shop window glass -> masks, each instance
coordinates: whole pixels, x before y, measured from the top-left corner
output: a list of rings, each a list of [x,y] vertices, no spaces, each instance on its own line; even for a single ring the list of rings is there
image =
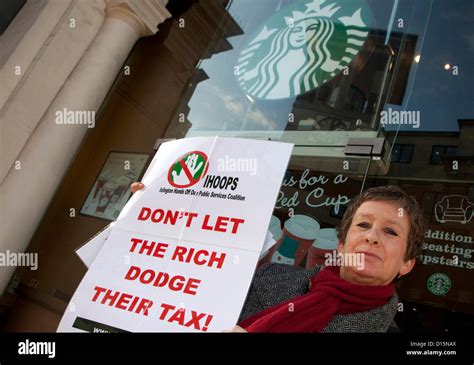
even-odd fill
[[[443,164],[442,157],[443,156],[455,156],[457,151],[457,147],[455,146],[446,146],[437,145],[433,146],[430,160],[430,164]]]
[[[411,162],[414,149],[414,145],[410,144],[395,144],[392,149],[391,162],[407,163]]]
[[[196,71],[198,83],[191,83],[167,132],[167,137],[179,137],[212,134],[253,137],[257,134],[277,132],[282,133],[301,131],[337,131],[372,132],[375,137],[379,131],[379,115],[386,102],[401,103],[400,95],[390,92],[388,85],[395,83],[400,86],[396,90],[406,89],[406,80],[411,64],[401,59],[414,52],[417,36],[406,33],[413,1],[405,0],[402,7],[397,1],[382,2],[375,0],[291,0],[272,1],[235,0],[227,3],[228,16],[222,19],[222,24]],[[324,145],[334,148],[326,137],[316,134],[313,138],[316,145]],[[396,16],[405,19],[405,24],[395,22]],[[295,135],[298,141],[301,135]]]
[[[471,103],[468,93],[472,72],[465,60],[472,60],[472,51],[465,37],[458,37],[450,43],[456,53],[445,52],[446,47],[439,47],[440,39],[451,39],[454,34],[467,34],[469,22],[464,15],[471,4],[465,0],[441,1],[317,0],[269,1],[236,0],[223,3],[227,11],[215,36],[198,65],[178,105],[164,138],[176,138],[214,135],[292,142],[295,147],[275,205],[270,229],[279,243],[264,260],[309,268],[320,260],[315,253],[323,241],[333,248],[337,245],[333,232],[350,200],[368,187],[391,184],[400,186],[420,203],[430,230],[429,245],[421,255],[411,280],[405,280],[400,291],[402,300],[435,302],[441,307],[473,312],[471,307],[458,301],[460,291],[456,285],[462,284],[463,276],[472,265],[469,255],[472,245],[468,240],[472,235],[472,219],[468,222],[472,201],[468,196],[469,184],[464,181],[446,183],[446,172],[429,165],[430,159],[413,162],[415,144],[418,156],[431,156],[432,163],[441,163],[444,155],[457,155],[457,148],[430,136],[433,142],[427,143],[425,133],[418,136],[423,143],[418,144],[416,132],[444,131],[459,132],[458,118],[470,113]],[[350,137],[363,138],[383,137],[388,144],[384,151],[392,145],[391,162],[399,162],[392,171],[387,160],[377,169],[378,161],[391,156],[346,156],[343,151]],[[430,281],[431,293],[426,279],[438,271],[446,271],[453,283],[446,295],[450,298],[449,304],[438,294],[436,277]],[[306,227],[314,235],[303,239],[285,234],[285,228],[295,225]],[[456,78],[454,66],[446,73],[440,61],[463,64],[464,76]],[[450,261],[457,248],[462,267],[455,268]],[[449,30],[445,25],[449,14],[450,24]],[[205,7],[215,2],[200,2]],[[349,44],[355,46],[346,55]],[[355,36],[349,40],[349,31]]]

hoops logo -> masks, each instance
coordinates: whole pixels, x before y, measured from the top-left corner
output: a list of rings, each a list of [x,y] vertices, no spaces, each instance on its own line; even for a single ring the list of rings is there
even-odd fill
[[[209,166],[208,156],[204,152],[198,151],[192,151],[179,158],[170,168],[168,172],[168,181],[170,185],[176,188],[187,188],[196,184],[207,174]],[[208,175],[205,180],[203,186],[205,188],[210,188],[224,190],[229,189],[236,190],[239,178],[237,177],[210,175]]]
[[[199,182],[206,174],[209,167],[208,158],[206,154],[200,151],[192,151],[179,158],[170,168],[168,172],[168,181],[174,188],[187,188],[192,186]]]

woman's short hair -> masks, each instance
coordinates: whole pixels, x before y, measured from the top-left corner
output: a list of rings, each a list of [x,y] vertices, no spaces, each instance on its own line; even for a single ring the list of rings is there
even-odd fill
[[[410,224],[407,245],[407,249],[404,260],[416,258],[421,249],[425,233],[425,225],[422,213],[416,200],[411,196],[406,193],[398,186],[380,186],[367,189],[353,199],[349,204],[345,212],[341,222],[337,230],[339,240],[344,244],[346,237],[354,216],[358,208],[366,201],[377,201],[392,202],[400,208],[408,215]]]

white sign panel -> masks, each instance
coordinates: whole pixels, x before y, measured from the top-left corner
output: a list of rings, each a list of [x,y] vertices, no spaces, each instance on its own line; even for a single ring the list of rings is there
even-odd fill
[[[73,297],[57,331],[84,332],[219,332],[233,327],[236,323],[246,296],[257,262],[264,246],[272,245],[272,237],[267,232],[274,205],[292,150],[292,144],[229,138],[210,138],[198,137],[163,143],[143,181],[147,188],[134,194],[114,225],[95,242],[87,253],[85,262],[91,262],[96,257]],[[109,236],[103,244],[104,234]]]

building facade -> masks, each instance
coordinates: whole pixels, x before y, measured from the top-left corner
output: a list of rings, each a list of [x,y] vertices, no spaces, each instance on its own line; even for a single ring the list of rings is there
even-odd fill
[[[38,269],[2,266],[4,329],[8,331],[54,331],[86,269],[74,251],[116,217],[128,196],[122,187],[139,180],[161,142],[171,139],[214,135],[292,142],[295,146],[272,217],[274,235],[280,235],[278,243],[263,260],[309,268],[334,248],[333,234],[350,199],[371,186],[399,185],[420,202],[428,228],[416,268],[397,284],[402,303],[395,321],[402,332],[450,331],[473,323],[474,310],[472,285],[474,218],[474,125],[467,80],[473,77],[466,60],[474,51],[469,39],[452,41],[451,52],[444,53],[435,48],[436,39],[450,39],[455,29],[440,37],[438,23],[445,20],[442,6],[433,2],[356,0],[268,0],[256,2],[244,0],[146,1],[131,0],[45,1],[23,5],[2,33],[2,69],[1,121],[2,133],[2,251],[38,253]],[[303,243],[280,236],[290,220],[315,227],[314,238]],[[459,20],[469,2],[459,0],[458,6],[443,4]],[[133,167],[119,171],[127,160]]]

